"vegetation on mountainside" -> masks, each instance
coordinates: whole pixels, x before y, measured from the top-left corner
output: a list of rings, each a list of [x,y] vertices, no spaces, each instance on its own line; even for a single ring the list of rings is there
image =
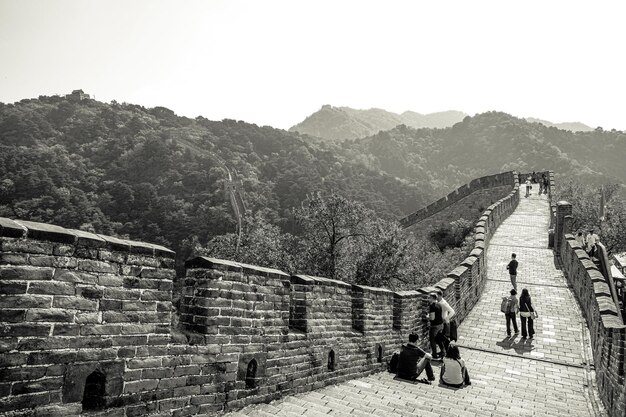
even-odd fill
[[[373,169],[382,171],[400,178],[425,182],[439,190],[449,190],[480,176],[511,170],[516,170],[529,172],[550,169],[565,177],[570,177],[579,182],[598,185],[607,182],[626,184],[626,133],[619,131],[605,131],[599,128],[589,132],[572,132],[525,121],[500,112],[490,112],[466,118],[449,129],[418,129],[402,126],[362,139],[345,141],[342,145],[346,153],[351,154],[353,159],[361,162]]]
[[[261,217],[254,218],[248,224],[238,252],[236,248],[237,235],[231,233],[214,238],[205,246],[190,241],[191,253],[235,260],[246,263],[275,267],[293,274],[298,273],[332,278],[354,283],[372,286],[382,286],[396,290],[413,289],[436,282],[466,257],[473,245],[471,239],[466,237],[472,227],[467,228],[468,222],[457,222],[443,228],[452,228],[454,241],[446,241],[446,247],[438,247],[439,241],[426,239],[402,231],[396,222],[381,219],[361,204],[335,194],[324,195],[316,194],[295,214],[299,232],[295,235],[283,232],[277,227],[267,224]]]
[[[138,105],[98,102],[92,99],[76,102],[59,97],[41,97],[12,104],[0,104],[0,216],[44,222],[162,244],[175,250],[184,258],[183,241],[205,244],[213,238],[235,231],[236,220],[224,190],[228,178],[224,165],[239,175],[249,212],[281,231],[293,231],[295,211],[310,194],[334,191],[359,202],[382,218],[397,219],[431,200],[432,188],[412,185],[344,158],[340,148],[289,132],[230,120],[215,122],[199,117],[195,119],[179,117],[164,107],[148,109]]]
[[[626,251],[626,199],[620,196],[618,192],[622,186],[615,184],[603,185],[605,200],[605,221],[600,221],[601,188],[585,185],[570,179],[558,183],[553,198],[557,201],[569,201],[572,205],[572,233],[582,232],[585,237],[590,230],[594,230],[599,236],[601,241],[610,253],[620,253]]]

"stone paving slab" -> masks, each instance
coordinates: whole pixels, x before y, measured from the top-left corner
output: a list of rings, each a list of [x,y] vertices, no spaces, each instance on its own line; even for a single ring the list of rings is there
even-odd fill
[[[471,375],[472,385],[461,389],[451,389],[436,383],[432,385],[416,384],[394,379],[394,374],[382,373],[278,400],[269,404],[256,404],[226,415],[230,417],[257,416],[388,416],[453,417],[517,417],[522,416],[545,417],[579,417],[604,415],[586,359],[585,331],[580,310],[547,245],[549,207],[546,197],[534,195],[522,199],[517,209],[496,231],[487,250],[488,280],[480,300],[459,328],[459,345]],[[501,298],[510,291],[511,285],[505,267],[512,251],[517,253],[519,262],[518,289],[528,288],[540,315],[535,326],[535,339],[506,338],[504,315],[499,310]],[[433,362],[437,376],[440,362]]]
[[[395,379],[393,374],[382,373],[278,400],[270,404],[260,404],[249,406],[238,412],[226,414],[230,417],[275,415],[280,416],[317,416],[321,415],[356,416],[472,416],[480,417],[521,416],[549,417],[556,416],[592,416],[587,403],[583,369],[517,358],[511,358],[498,354],[481,352],[469,349],[462,349],[472,380],[472,385],[461,389],[451,389],[436,382],[432,385],[416,384]],[[435,373],[439,372],[439,365],[435,362]]]

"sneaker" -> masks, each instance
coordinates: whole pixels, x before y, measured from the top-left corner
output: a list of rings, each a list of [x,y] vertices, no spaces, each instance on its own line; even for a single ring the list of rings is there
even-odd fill
[[[428,378],[428,381],[434,381],[437,379],[433,376],[432,378]]]
[[[422,378],[417,380],[416,381],[416,382],[425,384],[430,385],[431,385],[431,382],[429,380]]]
[[[513,334],[518,335],[519,333],[519,331],[517,331]]]

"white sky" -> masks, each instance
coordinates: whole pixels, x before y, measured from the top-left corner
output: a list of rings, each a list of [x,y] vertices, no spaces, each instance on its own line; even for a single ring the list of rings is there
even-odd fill
[[[229,118],[288,129],[325,104],[363,108],[377,107],[396,112],[411,110],[423,113],[454,109],[472,114],[496,109],[522,117],[532,116],[556,122],[579,121],[593,126],[626,130],[625,104],[626,92],[626,2],[620,1],[359,1],[204,1],[108,0],[104,1],[0,0],[0,101],[7,103],[42,95],[65,94],[78,87],[102,100],[166,106],[181,115],[192,117],[201,115],[214,120]]]

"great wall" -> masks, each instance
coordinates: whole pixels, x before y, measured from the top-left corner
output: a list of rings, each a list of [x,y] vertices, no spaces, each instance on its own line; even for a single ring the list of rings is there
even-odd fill
[[[491,317],[489,311],[482,311],[488,279],[494,295],[501,285],[488,276],[487,249],[498,229],[520,206],[519,173],[508,172],[475,180],[441,200],[401,220],[404,226],[412,226],[479,190],[508,186],[508,193],[487,208],[474,227],[474,247],[469,256],[433,286],[400,293],[305,275],[290,276],[278,270],[203,257],[187,260],[180,308],[173,310],[174,253],[164,247],[38,223],[0,218],[0,414],[8,416],[163,416],[216,415],[231,411],[244,415],[270,415],[278,413],[245,407],[284,398],[287,404],[299,404],[292,396],[318,392],[368,375],[378,382],[393,351],[415,330],[426,342],[428,327],[423,317],[428,294],[438,287],[456,311],[458,323],[474,326],[476,317]],[[580,378],[582,374],[594,379],[580,380],[580,386],[591,385],[603,401],[593,409],[600,416],[604,407],[611,417],[626,416],[626,389],[624,383],[624,328],[605,278],[569,234],[570,203],[553,203],[549,216],[555,257],[560,260],[568,285],[552,292],[573,290],[589,330],[591,354],[582,365],[559,351],[551,364]],[[499,412],[487,399],[488,414],[467,411],[466,415],[519,415]],[[487,355],[496,354],[473,345],[466,335],[459,343]],[[437,415],[420,402],[418,415]],[[558,396],[556,401],[569,401],[573,408],[576,398]],[[554,173],[546,172],[550,180],[550,198],[555,182]],[[334,410],[345,408],[345,401],[337,397]],[[549,361],[536,354],[521,360]],[[368,381],[355,385],[366,392]],[[283,415],[301,415],[281,408]],[[348,414],[359,415],[356,405]],[[536,202],[542,211],[546,200]],[[555,385],[546,388],[562,394]]]

